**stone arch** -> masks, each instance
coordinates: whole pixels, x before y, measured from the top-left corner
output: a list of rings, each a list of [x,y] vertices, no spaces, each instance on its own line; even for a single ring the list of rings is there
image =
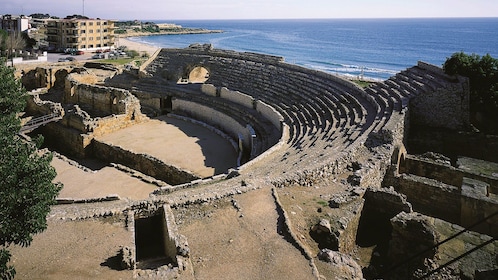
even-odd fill
[[[405,172],[405,161],[407,152],[405,147],[404,145],[400,145],[395,147],[391,160],[392,165],[394,165],[396,169],[396,174],[401,174]]]
[[[191,83],[205,83],[209,78],[210,73],[208,69],[202,66],[195,66],[197,67],[193,67],[188,73],[188,82]]]

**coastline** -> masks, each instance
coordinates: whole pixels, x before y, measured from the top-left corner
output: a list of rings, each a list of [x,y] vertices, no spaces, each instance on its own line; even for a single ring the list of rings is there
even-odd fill
[[[140,42],[136,42],[128,39],[126,38],[119,38],[119,43],[118,47],[121,46],[126,46],[129,50],[134,50],[140,53],[147,53],[148,56],[152,56],[156,51],[160,49],[160,47],[158,47],[148,44]]]
[[[148,32],[131,32],[124,34],[117,34],[118,42],[117,47],[121,46],[125,46],[129,49],[138,51],[140,53],[146,53],[150,56],[156,52],[160,47],[140,42],[133,41],[128,38],[135,37],[153,36],[166,35],[176,35],[199,34],[223,33],[223,30],[192,29],[185,28],[181,31],[162,31],[154,33]]]
[[[225,31],[221,30],[211,30],[205,29],[187,28],[183,28],[179,31],[170,31],[148,32],[143,32],[133,31],[122,34],[116,34],[114,35],[119,35],[120,38],[135,37],[147,36],[168,35],[177,35],[198,34],[205,34],[218,33],[222,33]]]

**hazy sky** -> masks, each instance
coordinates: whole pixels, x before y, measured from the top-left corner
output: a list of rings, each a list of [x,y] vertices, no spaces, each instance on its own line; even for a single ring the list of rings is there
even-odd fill
[[[498,17],[498,0],[348,0],[251,0],[240,1],[234,0],[91,0],[0,0],[0,14],[17,14],[48,13],[55,16],[63,17],[74,14],[83,14],[83,2],[84,4],[84,13],[87,17],[113,19],[149,19],[153,20],[162,19],[168,20],[181,19],[237,19],[302,18],[374,18],[407,17]]]

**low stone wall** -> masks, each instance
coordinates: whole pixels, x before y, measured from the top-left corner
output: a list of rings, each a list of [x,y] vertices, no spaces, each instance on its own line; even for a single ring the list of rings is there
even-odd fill
[[[241,135],[243,144],[245,150],[252,151],[251,144],[252,137],[250,132],[245,125],[241,124],[229,116],[209,107],[190,101],[178,99],[174,99],[172,103],[173,107],[173,112],[185,115],[202,121],[220,129],[232,137],[232,139],[238,139]]]
[[[162,208],[163,223],[164,241],[164,249],[165,255],[173,260],[178,268],[178,272],[181,273],[191,267],[189,258],[190,252],[189,246],[187,240],[184,236],[179,234],[176,224],[173,212],[168,204],[164,204]]]
[[[230,90],[225,87],[221,87],[219,90],[220,97],[228,100],[235,103],[240,104],[248,108],[254,108],[254,99],[251,95],[244,94],[238,91],[234,91]]]
[[[198,179],[198,177],[188,172],[167,164],[160,160],[149,155],[143,154],[136,154],[130,151],[125,150],[119,147],[106,144],[98,141],[94,139],[92,142],[92,148],[93,156],[106,162],[111,162],[121,164],[138,171],[147,175],[166,182],[169,184],[174,185],[186,183]]]
[[[398,179],[394,187],[396,191],[406,195],[407,199],[413,206],[413,210],[425,214],[425,215],[437,217],[454,223],[459,223],[461,210],[460,205],[460,200],[461,196],[459,188],[445,184],[435,180],[413,175],[402,174]]]
[[[410,155],[406,155],[403,170],[407,173],[423,177],[434,179],[450,185],[458,187],[462,185],[463,179],[465,177],[475,179],[489,184],[489,192],[497,194],[494,190],[498,190],[498,178],[476,173],[469,171],[456,168],[452,166],[429,161]]]
[[[498,214],[498,201],[495,199],[491,199],[488,195],[487,189],[490,188],[488,184],[468,178],[464,178],[462,188],[462,194],[460,202],[461,204],[460,225],[467,227],[471,226],[480,221],[483,221],[471,229],[471,230],[490,235],[496,238],[498,237]],[[491,218],[487,219],[486,218],[491,216]]]

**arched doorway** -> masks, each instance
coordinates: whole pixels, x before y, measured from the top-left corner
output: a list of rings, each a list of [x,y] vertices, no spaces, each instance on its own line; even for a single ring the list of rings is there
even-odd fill
[[[199,66],[197,66],[191,70],[188,76],[189,83],[202,83],[206,82],[209,78],[209,72],[206,68]]]

